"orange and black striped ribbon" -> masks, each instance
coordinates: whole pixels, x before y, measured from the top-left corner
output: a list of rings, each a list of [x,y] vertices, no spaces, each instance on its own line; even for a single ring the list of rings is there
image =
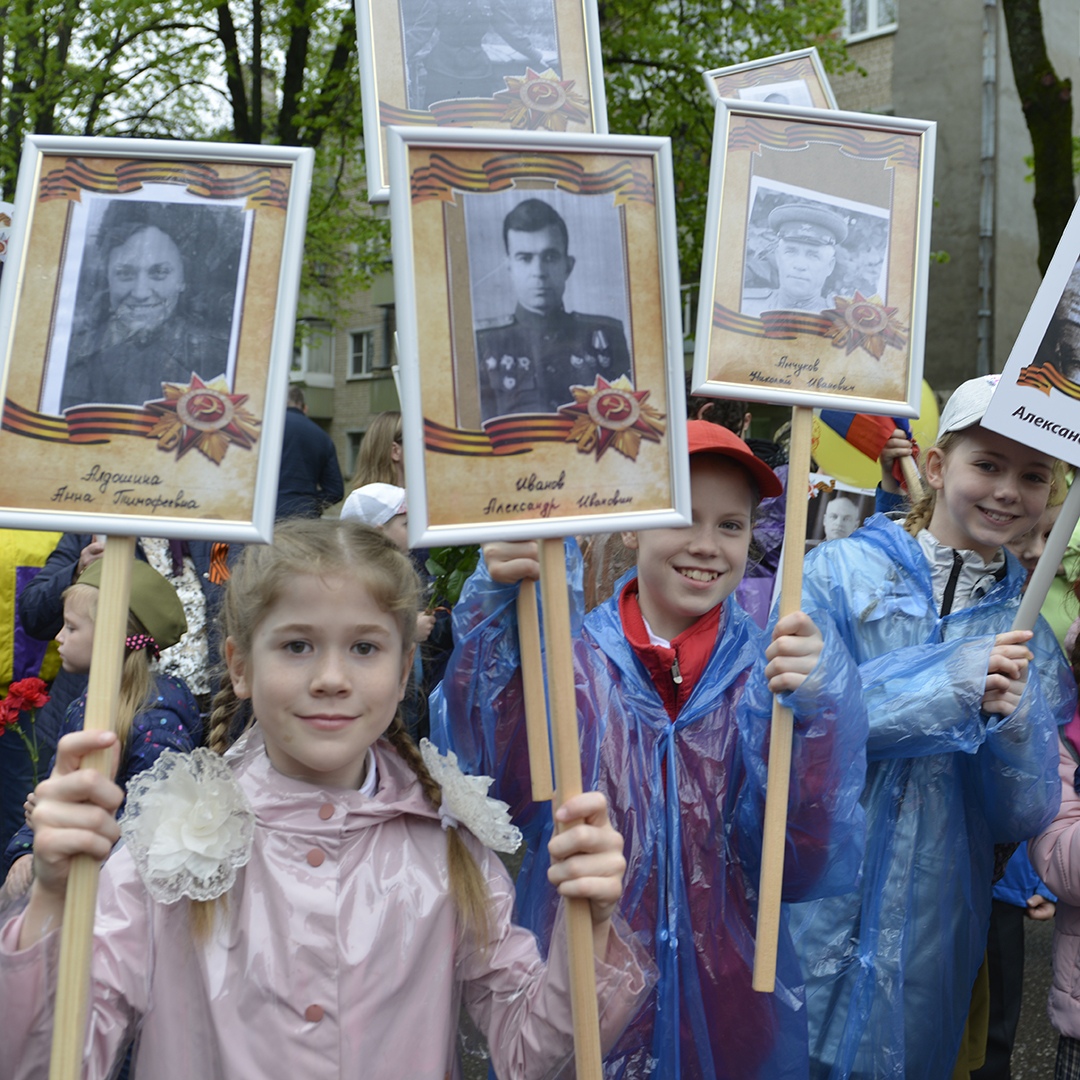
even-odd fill
[[[108,169],[92,168],[79,158],[66,158],[60,168],[52,170],[42,177],[39,187],[39,200],[44,201],[58,198],[77,199],[82,190],[111,194],[124,194],[139,190],[147,183],[166,183],[185,187],[188,192],[205,199],[218,200],[246,198],[249,207],[264,207],[286,210],[288,203],[288,185],[267,166],[258,166],[239,176],[224,179],[212,165],[196,162],[125,160]]]
[[[229,544],[225,542],[213,542],[211,549],[208,577],[211,582],[218,585],[223,585],[230,579],[230,570],[228,564]]]

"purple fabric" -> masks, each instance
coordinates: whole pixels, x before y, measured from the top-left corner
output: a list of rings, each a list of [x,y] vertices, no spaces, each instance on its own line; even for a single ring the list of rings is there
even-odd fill
[[[50,641],[29,637],[17,616],[14,621],[12,682],[28,677],[38,676]],[[23,590],[40,571],[42,567],[26,566],[17,566],[16,570],[15,587],[16,603]]]

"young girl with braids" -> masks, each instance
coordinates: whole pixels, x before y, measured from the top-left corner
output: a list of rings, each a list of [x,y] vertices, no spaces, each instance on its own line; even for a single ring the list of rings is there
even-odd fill
[[[498,1075],[505,1078],[552,1075],[573,1052],[565,943],[542,963],[532,936],[509,921],[514,892],[500,861],[460,824],[495,840],[507,831],[504,811],[429,748],[419,751],[402,729],[398,709],[411,663],[419,583],[407,559],[382,534],[358,523],[296,520],[278,525],[272,547],[249,546],[232,575],[222,610],[227,676],[215,701],[209,750],[167,757],[135,783],[121,827],[126,842],[103,867],[93,948],[91,1006],[84,1077],[107,1077],[119,1047],[138,1028],[134,1073],[166,1080],[354,1076],[438,1080],[459,1075],[455,1042],[462,1002],[487,1036]],[[105,858],[118,833],[112,814],[122,795],[105,777],[75,768],[86,752],[116,743],[113,735],[83,732],[62,741],[54,774],[39,786],[34,820],[37,873],[26,911],[0,929],[0,1076],[38,1076],[48,1059],[47,1003],[70,860],[77,851]],[[610,931],[610,916],[621,894],[622,839],[610,826],[603,797],[589,792],[568,800],[558,813],[565,830],[551,843],[552,879],[564,895],[590,900],[602,1033],[613,1039],[648,987],[638,949]],[[251,709],[251,724],[223,760],[219,755],[242,705]]]
[[[829,608],[859,668],[870,724],[863,805],[867,816],[867,840],[861,887],[852,893],[792,905],[790,926],[806,972],[812,1078],[939,1080],[954,1074],[977,973],[987,944],[995,845],[1027,839],[1052,820],[1060,799],[1056,729],[1073,715],[1075,686],[1053,634],[1042,619],[1033,633],[1010,631],[1027,574],[1005,546],[1038,522],[1060,469],[1051,457],[980,426],[998,377],[970,379],[955,391],[942,413],[937,443],[924,454],[926,497],[901,520],[878,514],[851,537],[822,545],[807,558],[802,603]]]
[[[177,643],[188,628],[180,599],[170,582],[141,560],[133,563],[127,634],[115,728],[121,752],[115,781],[123,791],[134,776],[151,767],[164,750],[189,751],[201,742],[202,726],[197,702],[183,679],[152,673],[151,662],[161,651]],[[90,672],[102,564],[100,560],[90,565],[63,594],[64,623],[56,638],[64,671],[83,674]],[[28,822],[8,841],[3,863],[9,895],[19,895],[30,885],[33,833]],[[57,737],[83,729],[87,697],[85,692],[68,707]],[[32,792],[26,806],[34,804]]]

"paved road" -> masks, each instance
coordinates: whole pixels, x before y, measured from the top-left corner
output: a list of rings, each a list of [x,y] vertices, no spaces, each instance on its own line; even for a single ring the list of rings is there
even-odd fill
[[[1038,922],[1026,920],[1024,990],[1022,1007],[1017,1036],[1012,1058],[1012,1080],[1053,1080],[1057,1035],[1050,1025],[1046,1011],[1046,999],[1051,980],[1051,958],[1052,922]]]

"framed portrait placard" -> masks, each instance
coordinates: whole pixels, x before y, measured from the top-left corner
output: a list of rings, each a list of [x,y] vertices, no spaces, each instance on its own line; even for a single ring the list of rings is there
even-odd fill
[[[269,540],[272,526],[313,152],[294,148],[33,135],[26,139],[16,197],[15,228],[0,291],[1,429],[0,523],[10,527],[244,541]]]
[[[356,0],[364,128],[369,197],[374,203],[389,199],[389,174],[386,153],[386,130],[390,125],[606,134],[607,123],[596,0],[378,0]]]
[[[924,341],[935,125],[927,122],[724,99],[717,108],[694,363],[694,387],[702,393],[782,404],[904,416],[918,416]]]
[[[538,538],[689,522],[682,350],[670,142],[662,138],[392,129],[390,139],[391,203],[406,465],[424,504],[409,502],[410,541],[422,545],[466,543],[498,538]]]
[[[1001,434],[1075,465],[1080,463],[1080,206],[1073,212],[1009,356],[982,423]]]
[[[702,74],[714,102],[723,98],[757,102],[762,101],[782,105],[835,110],[838,106],[816,48],[811,48],[776,55],[768,58],[706,71]]]

